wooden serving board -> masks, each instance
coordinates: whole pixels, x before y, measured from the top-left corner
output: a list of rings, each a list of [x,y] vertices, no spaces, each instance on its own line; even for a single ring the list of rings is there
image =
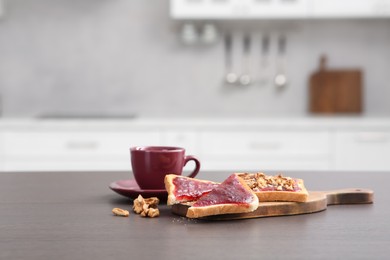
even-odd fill
[[[203,217],[200,219],[211,220],[225,220],[242,219],[266,217],[295,215],[313,213],[322,211],[326,209],[328,205],[353,204],[364,204],[373,203],[373,190],[354,188],[352,189],[346,189],[330,191],[313,191],[309,192],[309,196],[307,201],[302,203],[292,202],[260,202],[259,207],[255,211],[248,213],[218,215]],[[187,209],[191,206],[183,204],[176,204],[172,206],[172,212],[177,215],[186,217]]]

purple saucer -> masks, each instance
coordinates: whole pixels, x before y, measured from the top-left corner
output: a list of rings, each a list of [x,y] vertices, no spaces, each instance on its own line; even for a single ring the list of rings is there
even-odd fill
[[[130,179],[128,180],[121,180],[113,182],[109,185],[109,188],[121,195],[129,198],[134,199],[138,197],[138,195],[140,195],[145,198],[152,197],[158,197],[161,201],[162,202],[166,202],[167,198],[167,192],[165,189],[153,190],[147,190],[141,189],[138,185],[135,180]]]

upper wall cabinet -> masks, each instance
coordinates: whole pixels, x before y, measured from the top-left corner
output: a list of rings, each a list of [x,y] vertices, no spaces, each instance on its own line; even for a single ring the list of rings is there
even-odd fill
[[[307,1],[312,2],[310,7],[310,13],[309,17],[318,18],[383,18],[390,17],[390,0],[309,0]]]
[[[337,18],[383,18],[390,17],[390,0],[171,0],[170,10],[172,18],[177,19],[291,19],[324,18],[328,19]]]
[[[307,2],[311,0],[171,0],[171,15],[173,18],[184,19],[225,19],[268,18],[291,17],[299,18],[300,17],[306,17],[308,11]]]

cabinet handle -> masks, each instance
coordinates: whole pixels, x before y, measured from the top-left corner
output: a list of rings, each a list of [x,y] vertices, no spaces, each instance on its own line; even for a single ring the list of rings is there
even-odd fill
[[[97,149],[99,145],[97,141],[68,141],[65,145],[66,148],[72,150],[93,150]]]
[[[294,3],[300,1],[298,0],[279,0],[283,3]]]
[[[248,145],[249,149],[256,150],[277,150],[281,148],[283,146],[279,143],[273,142],[250,142]]]
[[[255,2],[259,4],[267,4],[271,3],[271,0],[256,0]]]
[[[383,143],[388,142],[388,136],[384,133],[366,132],[362,133],[357,134],[356,138],[355,138],[357,142],[364,143]]]

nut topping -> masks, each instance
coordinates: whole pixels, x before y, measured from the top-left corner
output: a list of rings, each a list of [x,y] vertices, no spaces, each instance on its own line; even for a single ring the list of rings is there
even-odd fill
[[[159,215],[159,210],[157,207],[158,203],[159,205],[159,200],[157,197],[145,198],[143,198],[140,194],[137,199],[134,200],[133,205],[133,209],[135,213],[139,214],[144,217],[158,217]]]
[[[290,177],[285,177],[280,174],[279,175],[271,176],[266,175],[263,173],[256,173],[252,174],[248,173],[240,173],[239,176],[244,179],[244,180],[252,190],[256,191],[265,190],[289,191],[293,191],[300,187],[295,187],[296,183],[294,179]]]
[[[119,208],[114,208],[113,210],[112,208],[112,213],[116,216],[128,217],[129,215],[129,211]]]

